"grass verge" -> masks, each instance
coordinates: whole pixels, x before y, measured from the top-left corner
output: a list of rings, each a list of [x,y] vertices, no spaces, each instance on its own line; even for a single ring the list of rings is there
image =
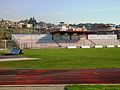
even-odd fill
[[[65,87],[65,90],[120,90],[120,85],[69,85]]]

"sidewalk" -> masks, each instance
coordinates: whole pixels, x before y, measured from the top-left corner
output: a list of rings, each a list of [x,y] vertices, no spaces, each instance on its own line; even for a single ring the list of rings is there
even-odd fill
[[[0,86],[0,90],[64,90],[65,85],[30,85],[28,86]]]

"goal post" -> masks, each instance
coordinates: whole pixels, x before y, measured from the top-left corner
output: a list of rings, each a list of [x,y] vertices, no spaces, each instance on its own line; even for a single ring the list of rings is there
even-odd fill
[[[12,40],[1,40],[0,43],[0,50],[6,50],[11,49],[11,48],[16,46],[14,41]]]

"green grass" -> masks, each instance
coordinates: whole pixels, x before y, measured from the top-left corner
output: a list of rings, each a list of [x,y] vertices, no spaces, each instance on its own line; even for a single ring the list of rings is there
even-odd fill
[[[70,86],[71,85],[67,86],[66,85],[65,90],[120,90],[120,85],[74,85]]]
[[[26,61],[20,61],[4,62],[0,62],[0,68],[24,68],[41,69],[72,69],[89,68],[120,68],[120,48],[108,48],[98,49],[92,48],[90,49],[49,49],[31,50],[24,50],[24,54],[22,56],[32,57],[34,58],[38,58],[38,60]]]
[[[0,55],[7,53],[3,50],[1,50],[0,53]]]

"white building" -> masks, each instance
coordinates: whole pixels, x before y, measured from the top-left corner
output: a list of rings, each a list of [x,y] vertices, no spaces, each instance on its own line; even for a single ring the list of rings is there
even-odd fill
[[[32,28],[34,26],[31,24],[27,24],[27,28]]]

